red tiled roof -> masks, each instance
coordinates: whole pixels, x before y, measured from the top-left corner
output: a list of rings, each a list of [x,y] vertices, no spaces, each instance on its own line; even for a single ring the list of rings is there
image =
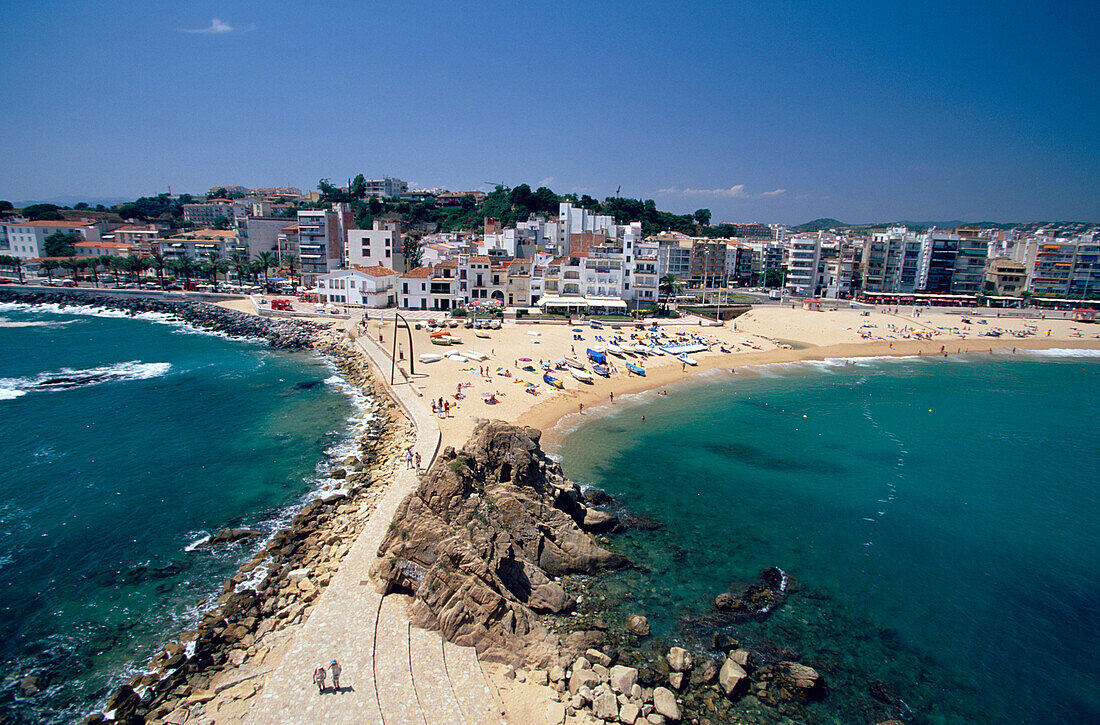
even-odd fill
[[[397,274],[395,270],[381,265],[366,267],[354,266],[354,269],[358,271],[373,277],[379,277],[394,276]]]
[[[401,276],[404,278],[429,278],[432,274],[432,269],[429,267],[425,267],[421,266],[410,270]]]
[[[491,263],[491,258],[486,255],[472,255],[469,259],[469,263]]]

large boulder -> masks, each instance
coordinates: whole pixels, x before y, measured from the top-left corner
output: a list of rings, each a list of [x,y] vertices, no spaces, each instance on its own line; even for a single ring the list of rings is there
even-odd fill
[[[535,612],[565,612],[576,603],[552,578],[571,573],[590,574],[628,564],[625,558],[602,548],[576,522],[584,516],[579,487],[564,477],[558,464],[545,456],[539,446],[540,431],[497,421],[482,421],[462,450],[446,449],[432,465],[417,488],[400,505],[379,550],[379,561],[372,572],[390,588],[407,590],[415,596],[409,612],[415,625],[440,631],[445,638],[460,645],[475,646],[481,658],[521,666],[528,660],[546,668],[556,660],[559,641],[544,625]]]
[[[653,706],[655,711],[670,721],[677,722],[681,719],[681,712],[673,692],[663,687],[659,687],[654,690],[653,697]]]
[[[198,548],[204,548],[229,544],[239,541],[256,537],[261,536],[262,532],[253,529],[239,528],[223,528],[204,542],[198,545]]]
[[[627,629],[634,634],[641,636],[647,636],[650,632],[650,626],[647,618],[641,615],[632,614],[628,616],[626,624]]]
[[[732,697],[746,686],[748,681],[748,675],[741,665],[731,658],[727,658],[720,669],[718,676],[719,687],[727,697]]]
[[[812,667],[796,662],[780,662],[777,668],[778,674],[776,678],[777,684],[791,691],[795,698],[804,702],[819,699],[825,695],[824,682],[818,672]]]
[[[611,687],[615,692],[630,695],[634,686],[637,682],[638,678],[638,669],[619,665],[611,667],[609,676]]]
[[[685,672],[691,669],[693,662],[692,655],[686,649],[679,647],[672,647],[667,654],[666,658],[670,669],[675,672]]]

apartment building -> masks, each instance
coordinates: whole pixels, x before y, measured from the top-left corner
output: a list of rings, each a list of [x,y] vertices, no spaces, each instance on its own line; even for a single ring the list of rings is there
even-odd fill
[[[408,182],[399,179],[390,177],[385,177],[381,179],[376,179],[366,180],[366,196],[370,197],[387,198],[399,197],[408,191]]]
[[[883,232],[875,232],[869,241],[864,244],[861,260],[862,276],[862,289],[874,292],[913,292],[917,290],[920,278],[922,241],[918,235],[904,227],[893,227]]]
[[[1100,289],[1100,244],[1093,233],[1089,233],[1073,239],[1037,235],[1020,241],[1016,246],[1017,260],[1025,264],[1028,275],[1027,289],[1037,296],[1087,296],[1097,294]]]
[[[235,203],[227,199],[213,199],[202,203],[184,204],[183,209],[184,221],[203,226],[210,226],[214,225],[219,216],[229,220],[233,220]]]
[[[347,230],[347,243],[345,247],[345,267],[361,266],[387,266],[400,272],[405,272],[405,261],[399,229],[395,226],[386,227],[384,222],[376,219],[373,224],[373,228],[369,230],[351,229]]]
[[[398,297],[399,305],[402,309],[423,310],[428,310],[432,302],[430,287],[433,271],[431,267],[421,266],[408,271],[401,275],[398,280]]]
[[[7,252],[11,256],[24,260],[45,257],[45,239],[56,233],[75,234],[81,241],[100,242],[102,233],[110,226],[103,222],[79,221],[23,221],[13,220],[3,224],[8,246]]]
[[[185,257],[193,259],[207,259],[211,253],[217,253],[221,259],[227,259],[240,248],[240,241],[236,232],[232,230],[200,229],[179,234],[159,240],[158,245],[160,253],[167,258],[176,258]]]
[[[297,243],[302,275],[308,285],[318,276],[340,268],[345,258],[344,249],[348,231],[354,227],[354,221],[351,214],[349,205],[341,203],[333,203],[329,210],[299,210],[297,214]]]
[[[1018,295],[1026,289],[1028,276],[1026,264],[1008,258],[998,257],[989,259],[985,272],[983,291],[995,295]]]

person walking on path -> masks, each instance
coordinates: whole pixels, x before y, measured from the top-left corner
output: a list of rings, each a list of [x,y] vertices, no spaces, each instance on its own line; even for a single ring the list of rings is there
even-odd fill
[[[416,470],[418,473],[421,469],[421,460],[422,462],[421,454],[417,451],[415,454],[415,462]]]
[[[318,666],[315,671],[313,677],[314,683],[318,686],[319,694],[323,694],[325,689],[326,671],[324,666]]]
[[[406,448],[405,455],[406,469],[411,469],[412,467],[413,454],[412,453],[412,446]]]
[[[339,691],[340,687],[339,679],[342,672],[342,668],[336,659],[332,659],[330,665],[330,673],[332,678],[334,690]]]

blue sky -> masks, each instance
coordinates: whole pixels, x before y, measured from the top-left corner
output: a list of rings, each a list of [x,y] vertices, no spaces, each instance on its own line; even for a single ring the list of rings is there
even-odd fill
[[[315,186],[319,178],[394,175],[423,187],[490,188],[485,182],[545,184],[557,191],[641,197],[678,212],[710,207],[716,220],[797,223],[825,215],[852,222],[895,220],[1100,220],[1100,4],[1093,2],[607,2],[439,3],[135,2],[62,3],[8,3],[0,59],[6,101],[0,114],[4,150],[0,173],[0,198],[19,200],[76,195],[111,197],[203,190],[214,184]]]

